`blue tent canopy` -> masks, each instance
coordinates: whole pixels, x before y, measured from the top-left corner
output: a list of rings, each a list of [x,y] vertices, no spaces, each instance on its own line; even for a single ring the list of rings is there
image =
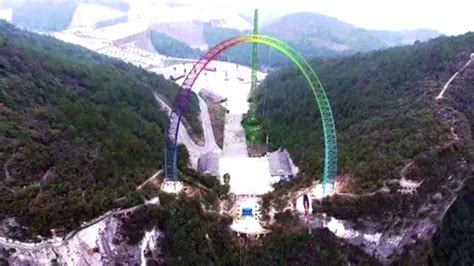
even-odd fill
[[[242,211],[242,216],[253,216],[253,212],[252,208],[243,208]]]

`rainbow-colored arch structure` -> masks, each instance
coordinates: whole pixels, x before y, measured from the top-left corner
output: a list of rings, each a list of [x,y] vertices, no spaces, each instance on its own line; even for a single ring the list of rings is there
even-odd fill
[[[330,105],[325,92],[317,76],[307,61],[291,47],[279,40],[268,36],[256,34],[249,34],[234,37],[226,40],[213,47],[197,61],[189,72],[180,88],[179,93],[174,102],[165,136],[165,160],[164,164],[165,176],[168,180],[177,181],[177,153],[179,126],[183,115],[186,111],[191,90],[196,80],[209,63],[226,50],[237,45],[247,43],[255,43],[269,46],[279,51],[288,57],[297,67],[300,70],[307,81],[315,97],[321,118],[323,127],[325,148],[325,154],[323,180],[323,195],[325,196],[331,193],[333,189],[337,173],[338,160],[336,132],[335,124]]]

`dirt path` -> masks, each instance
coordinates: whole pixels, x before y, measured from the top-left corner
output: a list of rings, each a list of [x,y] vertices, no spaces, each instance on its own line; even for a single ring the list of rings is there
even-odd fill
[[[449,86],[453,81],[459,74],[461,72],[471,64],[474,59],[474,53],[472,54],[471,55],[471,59],[453,75],[444,86],[441,92],[436,96],[435,100],[438,100],[443,98],[444,94],[448,88]]]

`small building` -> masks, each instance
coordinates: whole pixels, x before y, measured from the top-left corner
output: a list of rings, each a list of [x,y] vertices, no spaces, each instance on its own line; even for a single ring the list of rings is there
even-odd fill
[[[281,148],[274,152],[268,153],[267,157],[269,163],[270,173],[272,177],[277,177],[276,182],[292,179],[294,174],[293,172],[291,160],[288,151]]]
[[[201,155],[201,156],[198,161],[198,171],[203,174],[208,175],[218,176],[219,174],[219,156],[217,153],[209,152],[208,153]]]

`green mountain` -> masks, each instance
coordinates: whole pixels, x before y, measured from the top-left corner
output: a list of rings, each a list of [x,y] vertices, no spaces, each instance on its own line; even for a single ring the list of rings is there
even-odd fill
[[[427,29],[397,32],[393,31],[373,31],[359,28],[331,17],[313,13],[302,12],[290,14],[277,19],[261,28],[260,33],[278,38],[287,43],[307,58],[319,58],[341,56],[396,46],[412,44],[416,41],[425,41],[441,35],[439,32]],[[206,24],[203,31],[205,40],[211,47],[223,40],[240,34],[252,32],[241,32],[235,29],[222,28],[210,24]],[[289,60],[273,49],[259,45],[259,64],[266,66],[288,66]],[[226,52],[220,59],[250,65],[251,59],[251,45],[243,45]]]
[[[382,180],[397,177],[399,168],[407,159],[412,158],[436,144],[449,139],[450,132],[445,121],[436,115],[439,107],[434,98],[462,61],[466,62],[473,48],[474,33],[457,37],[439,38],[433,41],[412,46],[398,47],[345,58],[326,60],[313,60],[312,64],[330,98],[337,125],[341,156],[341,173],[348,173],[358,180],[353,184],[362,189],[380,185]],[[272,144],[290,146],[307,166],[308,173],[317,174],[322,169],[317,169],[322,156],[322,135],[318,116],[314,106],[314,100],[303,79],[296,69],[289,69],[272,75],[262,84],[270,86],[266,104],[266,113],[267,128]],[[267,86],[263,86],[259,95],[259,109],[263,108],[263,96]],[[299,149],[299,147],[313,147],[308,151]],[[456,93],[454,89],[450,93]]]
[[[166,114],[160,110],[152,94],[154,90],[172,102],[176,95],[178,87],[164,78],[127,64],[48,37],[21,31],[6,23],[0,21],[0,164],[3,168],[0,172],[0,217],[15,217],[19,223],[29,229],[16,236],[50,235],[50,228],[70,230],[77,227],[82,222],[98,216],[110,209],[134,205],[143,200],[143,196],[134,189],[160,168],[162,162],[163,134],[167,119]],[[199,130],[197,96],[191,97],[191,111],[188,117]]]
[[[470,33],[456,37],[442,37],[416,45],[392,48],[338,59],[315,60],[311,62],[325,89],[331,102],[337,128],[340,165],[339,174],[348,177],[347,190],[357,195],[353,197],[334,197],[316,211],[323,211],[338,218],[355,222],[359,225],[369,223],[384,229],[386,234],[401,234],[408,237],[416,222],[425,219],[435,226],[443,217],[445,208],[454,200],[465,179],[472,177],[473,141],[471,133],[474,128],[474,64],[467,67],[453,82],[446,93],[444,99],[434,100],[445,84],[469,59],[474,49],[474,34]],[[315,178],[321,178],[324,151],[322,130],[318,112],[315,108],[315,100],[304,79],[296,69],[292,68],[270,75],[256,95],[259,114],[265,113],[264,126],[272,148],[287,147],[302,171],[301,177],[293,182],[302,184]],[[399,184],[401,177],[421,183],[415,194],[401,194]],[[474,240],[472,236],[472,214],[463,209],[464,219],[456,221],[463,224],[471,244]],[[458,235],[448,242],[442,234],[441,243],[449,243],[450,257],[463,238]],[[404,258],[412,258],[421,255],[416,253]],[[427,261],[426,253],[418,259]],[[422,233],[419,241],[429,236]]]
[[[358,28],[334,18],[318,14],[302,12],[304,13],[294,13],[280,18],[268,25],[262,28],[262,33],[274,36],[288,42],[304,54],[312,50],[327,50],[335,52],[354,51],[367,51],[381,48],[385,46],[384,42],[377,38],[368,31],[364,29]],[[316,51],[312,52],[316,55]]]

